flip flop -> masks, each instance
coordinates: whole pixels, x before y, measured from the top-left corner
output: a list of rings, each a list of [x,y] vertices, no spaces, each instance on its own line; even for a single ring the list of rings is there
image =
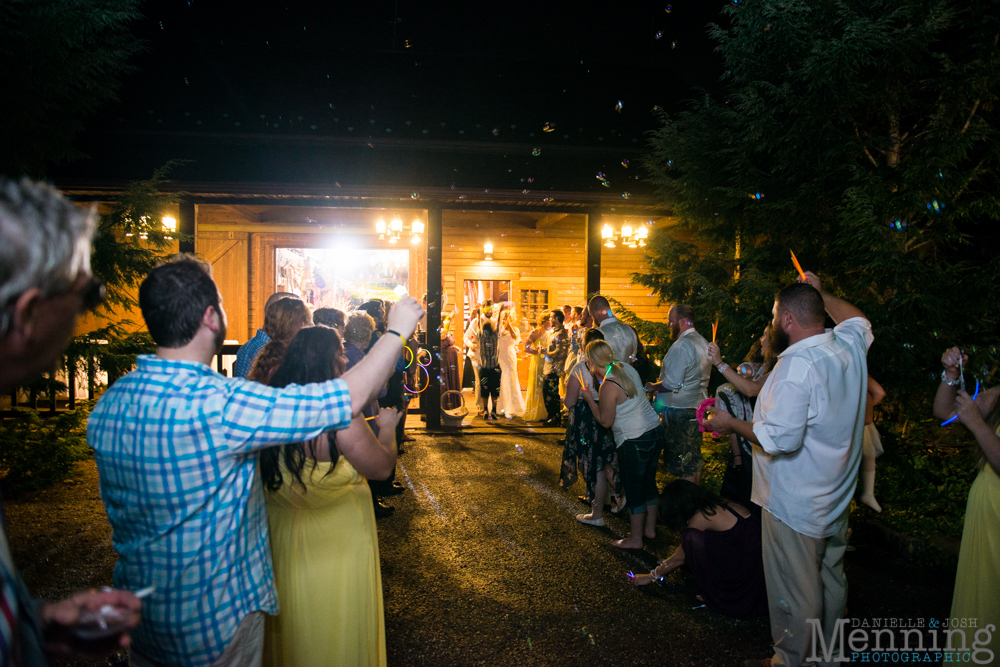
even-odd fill
[[[597,519],[589,518],[591,519],[586,518],[587,515],[583,514],[579,514],[575,516],[577,521],[583,524],[599,527],[604,527],[606,523],[603,517]]]

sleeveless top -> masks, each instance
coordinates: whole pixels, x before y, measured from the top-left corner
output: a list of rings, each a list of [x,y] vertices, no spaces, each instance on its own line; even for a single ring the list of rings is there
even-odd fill
[[[631,398],[626,397],[624,402],[616,406],[616,417],[612,426],[616,447],[621,446],[625,441],[634,439],[659,426],[660,422],[659,417],[650,404],[643,389],[644,385],[637,372],[633,367],[627,364],[621,366],[637,388],[637,394]],[[607,377],[605,379],[619,386],[613,378]]]

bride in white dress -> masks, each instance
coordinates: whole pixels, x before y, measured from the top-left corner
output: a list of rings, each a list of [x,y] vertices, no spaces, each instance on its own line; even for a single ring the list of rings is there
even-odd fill
[[[515,323],[513,304],[506,301],[501,307],[498,318],[499,336],[499,360],[501,371],[501,380],[499,402],[499,409],[509,419],[524,414],[526,407],[525,402],[521,391],[517,366],[517,352],[521,338],[519,330]]]

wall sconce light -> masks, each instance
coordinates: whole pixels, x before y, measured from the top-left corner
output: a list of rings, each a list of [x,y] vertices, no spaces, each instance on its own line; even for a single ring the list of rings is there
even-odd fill
[[[487,261],[492,261],[493,245],[490,243],[485,243],[483,248],[484,252],[484,259]]]
[[[379,235],[379,240],[384,240],[386,231],[386,224],[383,219],[379,219],[376,223],[376,231]]]
[[[399,217],[395,217],[387,225],[384,219],[379,219],[375,224],[375,230],[378,235],[378,240],[388,240],[389,243],[395,244],[400,241],[405,228],[404,224]],[[425,223],[419,219],[414,219],[409,228],[411,236],[411,243],[415,245],[421,241],[421,236],[425,230]]]
[[[615,248],[614,237],[614,231],[610,224],[606,223],[602,229],[602,237],[605,241],[604,245],[609,248]]]
[[[177,223],[176,219],[170,216],[164,216],[162,220],[164,230],[170,233],[175,233],[177,228]],[[172,239],[172,236],[169,235],[164,238],[168,239]]]

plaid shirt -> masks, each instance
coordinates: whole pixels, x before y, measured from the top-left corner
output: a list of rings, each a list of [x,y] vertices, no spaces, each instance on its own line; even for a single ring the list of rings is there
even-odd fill
[[[135,371],[116,381],[95,406],[88,424],[88,443],[95,449],[102,497],[113,531],[113,542],[119,557],[114,574],[115,587],[132,589],[155,585],[155,593],[144,601],[142,622],[131,635],[136,649],[144,655],[170,665],[208,665],[221,655],[243,617],[256,610],[277,614],[266,512],[255,452],[270,445],[310,440],[323,432],[347,427],[351,418],[350,396],[343,380],[277,389],[244,380],[225,378],[199,362],[167,360],[143,354]]]
[[[233,366],[233,377],[246,378],[249,374],[257,357],[260,353],[265,345],[271,340],[268,334],[261,329],[258,329],[256,335],[246,343],[239,348],[236,360]]]

